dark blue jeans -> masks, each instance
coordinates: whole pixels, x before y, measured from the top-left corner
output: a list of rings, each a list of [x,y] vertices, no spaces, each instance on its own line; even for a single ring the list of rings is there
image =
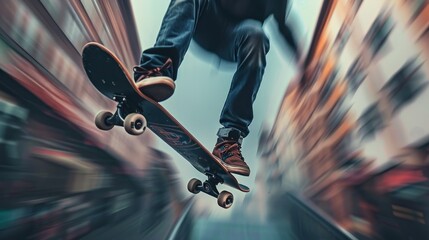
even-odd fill
[[[237,69],[233,77],[230,89],[220,117],[220,123],[227,129],[235,129],[240,131],[243,137],[247,136],[249,132],[248,127],[253,119],[253,103],[256,97],[263,76],[266,63],[266,55],[269,50],[269,41],[262,29],[262,23],[252,19],[241,21],[235,20],[226,15],[214,0],[172,0],[165,15],[154,47],[148,49],[143,52],[140,65],[147,69],[160,66],[170,57],[173,61],[173,67],[163,73],[175,80],[177,76],[177,72],[192,39],[203,48],[214,53],[223,59],[237,63]]]

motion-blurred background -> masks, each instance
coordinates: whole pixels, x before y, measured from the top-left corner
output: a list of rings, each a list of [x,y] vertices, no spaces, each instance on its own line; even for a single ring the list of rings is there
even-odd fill
[[[194,196],[186,191],[186,183],[192,177],[202,177],[193,167],[150,132],[135,138],[119,127],[104,133],[95,128],[93,118],[99,110],[114,109],[115,105],[96,91],[87,80],[81,64],[81,49],[86,42],[95,41],[102,43],[117,54],[130,69],[138,62],[142,49],[152,46],[169,0],[2,0],[0,7],[0,239],[330,239],[429,239],[429,120],[429,62],[429,0],[321,0],[291,1],[289,21],[293,22],[306,56],[306,71],[298,71],[276,32],[271,19],[263,26],[271,40],[267,69],[255,107],[255,119],[243,146],[244,154],[252,170],[250,178],[238,178],[252,189],[247,195],[233,190],[236,200],[231,210],[218,208],[215,199],[202,194]],[[209,149],[215,144],[219,116],[235,66],[217,59],[192,44],[179,73],[176,94],[163,105]],[[303,91],[296,83],[303,79],[307,84]]]

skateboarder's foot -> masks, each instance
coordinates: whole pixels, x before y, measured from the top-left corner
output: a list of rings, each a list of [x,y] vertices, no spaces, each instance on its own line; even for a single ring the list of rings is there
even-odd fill
[[[230,137],[219,137],[216,145],[213,151],[213,155],[221,159],[224,163],[229,172],[245,176],[250,176],[250,170],[249,166],[245,162],[241,152],[241,143],[239,143],[239,138],[235,139]]]
[[[175,87],[175,83],[171,78],[167,76],[163,76],[163,71],[171,66],[172,62],[169,58],[166,63],[162,66],[157,68],[151,69],[147,69],[137,66],[133,69],[135,73],[139,76],[136,81],[136,84],[140,91],[147,96],[157,102],[163,101],[167,99],[174,93]]]

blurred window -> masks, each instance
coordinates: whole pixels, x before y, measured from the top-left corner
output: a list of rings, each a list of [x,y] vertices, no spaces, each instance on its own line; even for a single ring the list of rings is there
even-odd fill
[[[347,108],[347,109],[342,106],[338,108],[337,108],[335,112],[332,112],[328,118],[328,122],[326,131],[328,136],[329,135],[330,135],[338,129],[338,128],[343,122],[349,110],[349,108]]]
[[[348,80],[349,90],[352,94],[354,94],[363,82],[365,79],[367,75],[364,69],[361,56],[360,58],[359,56],[350,66],[346,74],[346,76]]]
[[[385,85],[381,90],[386,91],[387,95],[391,101],[395,110],[398,110],[402,107],[407,103],[409,103],[419,95],[426,87],[428,83],[425,79],[425,75],[421,72],[421,68],[422,64],[418,62],[417,58],[414,58],[403,65],[391,78]]]
[[[334,151],[337,157],[340,162],[344,163],[350,155],[350,154],[357,148],[353,147],[353,136],[352,132],[349,132],[344,135],[344,137],[338,143],[335,147]]]
[[[6,171],[10,170],[19,166],[22,159],[21,155],[23,154],[21,143],[20,141],[23,135],[22,129],[28,114],[27,110],[18,106],[5,101],[0,100],[0,164],[0,168],[6,168]]]
[[[325,84],[325,85],[322,90],[320,94],[321,94],[319,102],[319,106],[324,106],[325,104],[331,96],[332,93],[335,85],[333,84]]]
[[[343,106],[344,101],[345,103],[346,95],[341,95],[337,100],[335,103],[335,104],[330,111],[328,117],[329,118],[330,118],[332,114],[333,115],[338,114],[336,113],[343,111],[340,109],[342,109],[344,105]]]
[[[338,54],[339,54],[343,51],[346,44],[350,38],[351,34],[350,27],[348,24],[343,24],[340,29],[335,40],[334,45],[336,45],[336,49]]]
[[[390,17],[385,14],[380,14],[375,20],[364,39],[364,40],[370,47],[372,52],[372,56],[376,56],[385,45],[390,34],[393,29],[394,25],[393,22]]]
[[[378,103],[376,103],[368,107],[368,108],[361,116],[358,121],[360,125],[360,127],[358,131],[362,138],[363,139],[374,137],[376,132],[377,132],[385,127],[385,122],[381,112],[380,107]]]

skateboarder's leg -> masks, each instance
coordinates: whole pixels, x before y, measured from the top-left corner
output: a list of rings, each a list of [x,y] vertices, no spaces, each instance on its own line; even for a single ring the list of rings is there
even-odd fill
[[[177,76],[177,72],[180,65],[193,37],[197,22],[199,17],[207,6],[208,0],[172,0],[163,19],[163,21],[154,47],[148,49],[143,52],[142,55],[139,67],[135,69],[135,73],[134,77],[136,81],[143,80],[142,76],[147,80],[145,76],[143,76],[148,70],[157,69],[160,71],[153,73],[151,71],[148,77],[157,76],[162,76],[167,77],[171,80],[175,80]],[[168,63],[169,59],[171,59],[171,63]]]
[[[269,50],[269,41],[263,30],[260,22],[252,20],[247,20],[236,26],[232,34],[233,41],[228,50],[231,59],[237,62],[237,69],[233,77],[230,89],[220,117],[220,123],[226,128],[238,129],[241,133],[242,137],[246,137],[249,132],[248,127],[253,119],[253,102],[254,102],[261,83],[266,65],[266,55]]]
[[[218,135],[218,140],[213,152],[217,156],[227,163],[229,171],[235,173],[243,175],[250,175],[250,170],[248,166],[245,162],[240,150],[242,139],[248,135],[249,131],[248,127],[253,119],[253,103],[256,97],[264,72],[266,64],[266,55],[269,50],[269,40],[263,31],[261,22],[250,20],[246,20],[232,27],[231,31],[226,31],[223,37],[227,40],[223,46],[219,48],[218,55],[225,59],[237,62],[237,70],[233,77],[230,89],[220,118],[220,122],[224,127],[219,130]]]

